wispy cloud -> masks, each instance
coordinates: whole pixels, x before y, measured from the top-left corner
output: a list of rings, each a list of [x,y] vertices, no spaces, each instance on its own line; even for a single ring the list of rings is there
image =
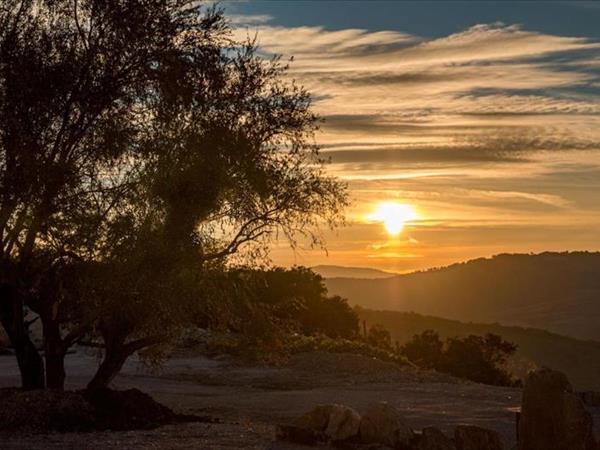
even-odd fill
[[[600,201],[596,193],[600,183],[595,177],[600,171],[600,42],[581,37],[561,36],[531,31],[517,25],[481,24],[442,38],[429,39],[397,31],[371,31],[360,29],[327,30],[321,27],[284,27],[272,25],[267,17],[234,20],[241,25],[236,34],[240,37],[257,35],[261,52],[293,57],[290,74],[314,94],[316,110],[326,118],[317,140],[323,147],[323,156],[331,158],[331,172],[348,180],[355,202],[349,216],[357,225],[366,208],[378,201],[396,200],[418,205],[427,220],[406,229],[404,241],[396,246],[385,245],[385,233],[376,225],[363,225],[336,238],[336,249],[347,264],[365,257],[387,261],[381,267],[406,269],[414,259],[424,259],[423,266],[502,251],[582,248],[593,233],[571,234],[573,220],[600,231]],[[565,247],[548,245],[560,236]],[[547,231],[544,238],[532,241],[542,228]],[[396,266],[389,265],[395,259],[405,261]]]

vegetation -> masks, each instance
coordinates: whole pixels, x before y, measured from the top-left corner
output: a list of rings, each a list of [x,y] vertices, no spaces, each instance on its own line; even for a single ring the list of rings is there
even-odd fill
[[[173,338],[201,303],[206,313],[220,313],[218,285],[229,276],[221,274],[236,254],[238,262],[265,256],[268,243],[276,235],[284,236],[295,246],[301,236],[320,246],[319,223],[336,226],[346,199],[343,186],[325,175],[313,137],[319,119],[311,112],[309,93],[285,78],[286,68],[277,59],[266,61],[258,55],[252,43],[235,41],[222,13],[191,0],[58,0],[27,1],[7,0],[0,5],[0,299],[0,320],[15,350],[24,388],[64,387],[64,354],[75,342],[101,347],[104,359],[89,386],[94,389],[106,386],[134,351],[152,358],[159,356],[163,344]],[[28,335],[24,306],[39,315],[43,328],[45,364]]]
[[[412,313],[393,311],[378,311],[355,307],[361,321],[368,325],[380,324],[390,332],[392,340],[402,345],[411,340],[414,335],[419,335],[428,330],[435,330],[442,340],[452,337],[466,337],[470,335],[484,336],[489,333],[499,335],[518,346],[517,352],[507,361],[506,368],[515,378],[524,379],[528,372],[539,367],[547,367],[564,372],[579,390],[600,390],[600,342],[579,340],[539,329],[510,326],[497,324],[469,323]]]
[[[510,386],[516,383],[504,368],[508,357],[514,354],[517,348],[514,344],[504,340],[499,335],[489,334],[482,336],[470,335],[464,338],[452,337],[442,342],[438,334],[431,330],[426,330],[421,334],[414,337],[400,348],[400,352],[413,362],[422,367],[433,369],[459,377],[486,384],[505,386]]]
[[[367,357],[395,363],[399,365],[411,365],[411,363],[406,357],[391,350],[371,345],[371,344],[359,339],[350,340],[346,339],[333,339],[323,336],[297,336],[291,336],[288,346],[288,350],[292,353],[315,351],[324,351],[332,353],[350,353],[362,355]]]

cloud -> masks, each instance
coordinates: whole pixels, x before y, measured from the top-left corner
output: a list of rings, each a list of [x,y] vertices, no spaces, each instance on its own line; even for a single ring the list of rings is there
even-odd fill
[[[263,14],[261,15],[229,15],[227,16],[230,21],[233,25],[240,26],[254,26],[258,24],[264,24],[269,22],[274,19],[272,16]]]
[[[527,30],[518,25],[480,24],[447,36],[431,39],[397,31],[371,31],[359,29],[328,30],[322,27],[281,27],[265,18],[235,21],[246,26],[236,31],[239,37],[257,34],[261,53],[294,56],[289,74],[313,94],[315,110],[326,119],[317,137],[323,156],[331,159],[330,173],[347,180],[354,203],[347,215],[354,226],[335,238],[335,249],[342,264],[361,265],[367,256],[382,267],[405,270],[506,251],[528,251],[575,248],[596,248],[600,230],[600,201],[598,197],[600,165],[600,42],[583,37],[561,36]],[[382,227],[361,223],[364,213],[378,201],[396,201],[416,206],[424,219],[409,226],[397,247],[386,244],[387,237]]]

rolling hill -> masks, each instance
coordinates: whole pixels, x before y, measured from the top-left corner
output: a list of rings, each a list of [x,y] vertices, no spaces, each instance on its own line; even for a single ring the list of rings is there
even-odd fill
[[[600,340],[600,253],[582,252],[550,253],[538,254],[503,254],[488,258],[483,258],[436,269],[379,279],[329,278],[325,280],[329,292],[347,298],[351,304],[371,309],[405,311],[463,321],[484,322],[496,322],[508,325],[540,328],[571,337]]]
[[[371,279],[388,278],[397,275],[396,273],[387,272],[372,268],[352,267],[329,265],[320,265],[310,268],[315,272],[325,278],[350,278]]]
[[[538,329],[506,326],[495,324],[468,323],[417,314],[391,311],[379,311],[357,308],[361,320],[365,320],[367,325],[380,324],[390,331],[393,340],[401,344],[407,341],[414,335],[430,329],[438,332],[442,338],[457,336],[465,336],[470,334],[481,335],[488,333],[497,334],[519,346],[516,355],[511,361],[508,369],[521,378],[530,370],[536,367],[546,366],[564,372],[578,390],[600,390],[600,342],[579,340]]]

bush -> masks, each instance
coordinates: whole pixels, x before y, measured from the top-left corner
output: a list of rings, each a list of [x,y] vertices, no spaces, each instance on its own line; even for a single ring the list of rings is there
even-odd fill
[[[414,337],[407,343],[399,351],[411,361],[421,367],[433,369],[459,377],[486,384],[504,386],[513,386],[518,383],[503,367],[510,356],[514,354],[517,348],[516,344],[503,340],[499,335],[489,334],[482,336],[470,335],[463,338],[454,337],[447,339],[444,344],[440,339],[439,334],[430,329]]]
[[[401,347],[401,353],[407,357],[411,361],[421,367],[429,369],[433,369],[440,366],[444,348],[444,345],[437,333],[431,330],[427,330],[420,334],[413,336],[412,340]]]
[[[375,347],[388,351],[392,351],[391,337],[390,332],[381,325],[376,323],[375,325],[371,326],[367,335],[366,339],[368,344]]]
[[[314,351],[324,351],[332,353],[349,353],[356,354],[402,365],[413,365],[405,356],[374,346],[362,341],[357,340],[339,339],[333,339],[326,336],[307,336],[296,335],[290,336],[286,347],[290,354]]]

